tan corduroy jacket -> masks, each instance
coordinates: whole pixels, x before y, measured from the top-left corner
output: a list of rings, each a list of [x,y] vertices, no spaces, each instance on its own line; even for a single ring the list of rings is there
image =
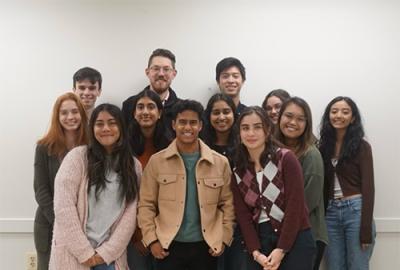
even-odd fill
[[[157,240],[167,249],[175,237],[181,225],[184,213],[186,190],[186,176],[184,163],[177,149],[175,140],[167,148],[153,155],[150,159],[143,173],[140,191],[140,198],[138,210],[138,222],[143,234],[143,241],[146,246]],[[228,160],[223,156],[212,150],[199,139],[200,149],[200,158],[196,165],[196,177],[202,232],[205,242],[216,252],[220,252],[223,244],[230,245],[232,239],[234,218],[233,199],[230,187],[231,171]]]

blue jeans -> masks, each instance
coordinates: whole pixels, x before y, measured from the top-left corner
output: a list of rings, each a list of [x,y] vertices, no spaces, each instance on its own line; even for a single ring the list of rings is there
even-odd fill
[[[114,263],[109,264],[111,265],[104,264],[98,265],[91,268],[91,270],[115,270],[115,266]]]
[[[360,240],[361,211],[362,205],[362,198],[360,197],[344,200],[330,200],[326,212],[326,221],[329,239],[329,243],[326,249],[326,262],[329,270],[369,270],[369,260],[372,254],[375,241],[375,225],[373,224],[372,238],[373,242],[366,250],[362,250]]]

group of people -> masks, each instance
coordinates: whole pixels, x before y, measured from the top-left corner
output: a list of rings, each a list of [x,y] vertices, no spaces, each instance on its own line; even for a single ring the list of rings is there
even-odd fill
[[[350,97],[335,97],[327,106],[321,120],[319,139],[314,136],[311,110],[306,101],[299,97],[290,97],[289,93],[281,89],[271,91],[260,106],[246,106],[240,102],[240,90],[246,79],[245,69],[240,60],[230,57],[222,59],[216,66],[216,80],[221,91],[210,98],[205,109],[198,101],[179,99],[171,84],[177,73],[174,53],[165,49],[156,49],[150,57],[145,71],[150,84],[137,94],[125,100],[121,108],[107,103],[95,106],[96,100],[102,90],[102,75],[96,70],[88,67],[78,70],[73,77],[73,91],[60,96],[54,104],[49,130],[37,143],[34,166],[34,190],[38,205],[34,226],[34,237],[38,258],[38,269],[78,269],[198,270],[318,269],[324,253],[329,270],[346,270],[367,269],[375,241],[375,229],[373,219],[374,193],[374,179],[371,147],[364,139],[364,132],[358,107]]]

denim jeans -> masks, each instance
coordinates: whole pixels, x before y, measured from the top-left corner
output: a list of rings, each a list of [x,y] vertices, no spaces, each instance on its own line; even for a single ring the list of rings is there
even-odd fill
[[[111,265],[104,264],[98,265],[91,268],[91,270],[115,270],[115,266],[114,263],[109,264]]]
[[[375,239],[375,224],[373,224],[372,238],[373,242],[366,250],[362,250],[360,240],[361,211],[362,205],[362,198],[360,197],[344,200],[331,200],[329,201],[326,213],[326,219],[329,241],[326,251],[326,261],[328,270],[369,270],[369,261],[374,247]]]
[[[290,251],[284,257],[279,268],[281,270],[311,270],[314,263],[316,248],[314,240],[310,228],[299,232],[295,241]],[[225,269],[228,270],[261,270],[262,268],[258,263],[254,261],[252,254],[249,254],[246,247],[238,226],[237,225],[234,235],[234,239],[229,251],[229,257],[225,256]],[[270,222],[266,222],[259,224],[258,233],[261,244],[261,252],[266,255],[269,255],[273,249],[275,249],[279,238],[272,228]]]

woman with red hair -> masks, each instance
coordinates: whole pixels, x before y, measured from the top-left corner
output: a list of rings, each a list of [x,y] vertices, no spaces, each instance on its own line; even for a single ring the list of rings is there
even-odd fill
[[[53,199],[54,195],[54,180],[61,162],[68,151],[77,146],[87,144],[87,119],[85,110],[78,97],[72,93],[67,93],[60,96],[56,101],[53,108],[51,123],[48,132],[37,143],[35,154],[34,169],[34,184],[35,198],[38,204],[34,224],[34,240],[37,253],[38,263],[38,270],[48,269],[50,255],[53,225],[54,221]]]

